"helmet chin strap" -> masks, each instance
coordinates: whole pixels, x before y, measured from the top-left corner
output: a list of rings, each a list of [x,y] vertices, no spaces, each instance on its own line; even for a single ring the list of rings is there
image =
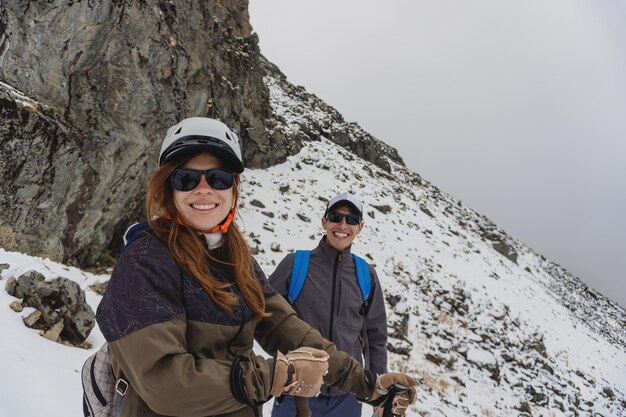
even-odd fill
[[[212,228],[206,233],[212,233],[221,232],[222,234],[226,234],[234,218],[234,209],[232,209],[227,216],[223,221]],[[165,212],[163,216],[166,220],[173,220],[169,212]],[[175,222],[183,226],[187,226],[180,218],[178,215]]]
[[[234,218],[234,209],[231,209],[231,210],[224,221],[210,229],[209,233],[221,232],[223,234],[227,233],[228,229]]]

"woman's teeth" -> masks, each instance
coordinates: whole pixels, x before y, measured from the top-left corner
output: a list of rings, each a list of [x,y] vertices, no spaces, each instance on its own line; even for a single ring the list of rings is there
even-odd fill
[[[339,238],[344,238],[348,237],[348,234],[346,233],[334,232],[333,235]]]
[[[214,208],[218,205],[216,204],[192,204],[192,206],[194,209],[205,210],[209,210]]]

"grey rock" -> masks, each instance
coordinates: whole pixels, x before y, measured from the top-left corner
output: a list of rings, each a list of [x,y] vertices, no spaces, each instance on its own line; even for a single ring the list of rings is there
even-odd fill
[[[531,398],[531,402],[537,405],[542,406],[546,406],[549,401],[549,397],[544,391],[543,387],[530,385],[526,390],[528,394],[529,394]]]
[[[496,242],[492,244],[493,247],[496,251],[504,256],[512,262],[517,264],[517,259],[518,255],[516,250],[511,246],[504,242],[500,241],[501,242]]]
[[[532,415],[532,407],[530,403],[528,402],[522,402],[519,408],[519,411],[523,411],[522,412],[527,414],[528,415]]]
[[[250,205],[251,205],[255,207],[262,208],[266,208],[266,206],[260,201],[256,199],[252,199],[254,200],[250,201]]]
[[[18,312],[19,312],[23,311],[23,307],[21,303],[18,301],[14,301],[10,303],[10,307],[13,311]]]
[[[22,320],[27,327],[34,327],[37,322],[38,322],[42,315],[42,312],[39,310],[35,310]]]
[[[379,211],[384,214],[389,214],[387,213],[391,212],[391,207],[388,205],[373,205],[372,203],[372,207],[376,208]]]
[[[267,89],[264,84],[257,38],[248,22],[247,1],[215,2],[102,0],[98,2],[35,2],[24,8],[21,2],[3,2],[0,6],[0,79],[37,101],[24,101],[13,91],[0,87],[0,179],[0,223],[10,224],[16,233],[18,250],[50,257],[55,260],[92,264],[109,242],[117,242],[128,224],[142,215],[144,180],[156,165],[158,146],[167,127],[184,117],[204,115],[222,119],[239,133],[247,166],[269,166],[273,161],[273,147],[284,149],[287,138],[269,135],[264,123],[270,115]]]
[[[296,213],[297,217],[301,220],[308,223],[311,222],[310,218],[300,213]]]
[[[15,277],[11,276],[12,277],[9,277],[5,285],[5,289],[9,295],[19,298],[22,298],[23,294],[18,294],[17,289],[17,281]]]
[[[60,335],[64,327],[64,325],[63,321],[60,321],[47,330],[42,330],[40,333],[41,336],[49,340],[56,342],[60,340]]]
[[[108,281],[104,282],[98,282],[93,284],[88,287],[97,294],[100,295],[104,295],[105,292],[108,285]]]
[[[487,224],[485,225],[479,225],[481,232],[481,237],[486,240],[491,242],[493,249],[514,263],[517,263],[518,254],[512,243],[510,243],[507,235],[492,224]]]
[[[41,312],[38,324],[47,330],[62,321],[64,326],[60,335],[62,339],[76,345],[80,345],[88,336],[95,324],[95,315],[92,309],[86,301],[84,291],[73,281],[60,277],[47,282],[42,275],[35,271],[30,271],[17,278],[18,286],[24,295],[24,301],[30,306]]]
[[[430,210],[427,207],[423,206],[419,206],[420,210],[429,216],[429,217],[434,218],[434,216]]]
[[[184,117],[207,116],[222,119],[240,135],[245,165],[264,168],[284,161],[300,150],[304,140],[318,140],[323,136],[390,172],[390,161],[403,165],[396,150],[376,139],[355,124],[349,123],[334,109],[300,87],[291,85],[281,71],[260,55],[257,36],[251,29],[246,0],[215,2],[172,0],[167,2],[118,0],[71,2],[56,0],[42,3],[0,2],[0,79],[12,88],[0,87],[0,224],[12,225],[5,234],[17,250],[83,266],[93,265],[105,248],[116,254],[126,227],[142,217],[145,179],[156,165],[159,144],[167,128]],[[304,116],[298,126],[286,126],[284,115],[273,113],[267,79],[273,80],[298,101],[318,110],[301,109]],[[325,116],[316,118],[320,109]]]
[[[390,337],[388,340],[387,349],[391,352],[401,355],[409,356],[412,348],[412,344],[406,340],[395,339]]]
[[[609,387],[604,387],[602,390],[602,394],[606,397],[612,399],[616,398],[615,397],[615,394],[611,388]]]
[[[441,365],[443,361],[444,361],[442,357],[436,354],[428,353],[424,356],[426,360],[427,360],[438,365]]]
[[[394,337],[399,339],[403,339],[408,336],[408,332],[409,314],[405,313],[406,314],[397,314],[397,319],[389,323],[391,330],[388,336]]]
[[[399,295],[388,293],[386,294],[385,295],[385,299],[387,303],[392,309],[401,301],[402,297]]]

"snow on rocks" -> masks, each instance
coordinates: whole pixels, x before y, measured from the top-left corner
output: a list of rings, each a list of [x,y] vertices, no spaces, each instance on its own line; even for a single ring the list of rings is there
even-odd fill
[[[92,308],[86,301],[84,292],[77,283],[66,278],[58,277],[47,282],[44,276],[36,271],[32,270],[23,274],[15,281],[7,282],[8,286],[7,291],[10,295],[23,299],[21,306],[35,307],[35,311],[25,318],[24,322],[27,327],[42,329],[41,335],[53,341],[62,341],[79,346],[86,340],[95,324],[95,315]]]
[[[24,93],[7,84],[0,81],[0,88],[4,89],[15,103],[19,106],[30,112],[36,112],[42,107],[41,103],[34,100],[29,97]],[[45,108],[47,106],[42,106]]]
[[[465,356],[467,361],[472,363],[478,365],[479,367],[485,365],[492,365],[492,366],[497,364],[496,358],[491,352],[484,350],[475,348],[471,348],[466,351]]]

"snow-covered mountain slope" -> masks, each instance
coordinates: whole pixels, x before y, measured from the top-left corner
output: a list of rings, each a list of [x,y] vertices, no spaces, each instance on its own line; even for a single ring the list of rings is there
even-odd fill
[[[570,416],[579,415],[626,416],[626,314],[623,309],[592,290],[564,270],[511,237],[489,221],[392,160],[388,172],[359,158],[342,146],[324,137],[320,141],[306,142],[300,152],[282,164],[263,170],[245,170],[239,220],[261,265],[269,276],[276,264],[291,250],[314,247],[322,233],[320,221],[327,199],[341,191],[351,191],[366,203],[366,225],[353,250],[374,264],[383,285],[388,308],[390,340],[389,348],[392,367],[424,378],[418,390],[418,402],[411,410],[409,416],[502,416],[517,415]],[[15,299],[2,290],[0,294],[0,323],[5,333],[1,343],[0,416],[81,415],[79,373],[83,360],[104,342],[97,326],[88,340],[95,348],[84,350],[49,342],[21,323],[29,308],[18,314],[7,307]],[[274,111],[285,123],[276,129],[288,130],[325,126],[332,140],[333,123],[319,107],[319,99],[295,100],[286,83],[267,77]],[[48,278],[63,276],[78,282],[85,291],[94,311],[101,298],[88,288],[92,283],[109,279],[106,275],[97,276],[37,258],[0,250],[2,289],[8,278],[35,268]],[[351,141],[359,129],[346,131],[344,141]]]
[[[426,416],[511,415],[521,408],[534,414],[573,415],[574,410],[610,416],[624,414],[624,388],[626,384],[626,354],[624,350],[624,311],[519,242],[509,237],[485,219],[402,167],[394,165],[391,175],[370,166],[335,144],[323,140],[305,145],[301,153],[280,166],[247,172],[242,211],[245,227],[265,271],[271,271],[287,252],[300,248],[313,248],[321,235],[321,221],[326,201],[336,193],[347,190],[359,196],[366,204],[366,227],[354,244],[354,250],[375,264],[384,288],[389,311],[391,340],[389,346],[394,367],[425,377],[416,411]],[[577,293],[568,292],[573,282],[585,291]],[[594,312],[584,317],[578,314],[579,310]]]
[[[567,292],[572,282],[583,285],[564,271],[500,231],[484,219],[401,166],[394,166],[391,174],[371,166],[335,144],[325,140],[307,143],[300,153],[283,164],[264,170],[246,170],[241,205],[241,223],[263,269],[269,274],[286,253],[298,248],[313,248],[322,234],[320,222],[327,198],[345,189],[357,194],[366,204],[366,226],[354,245],[354,251],[366,257],[377,269],[388,301],[391,367],[424,377],[417,404],[409,414],[426,416],[511,415],[523,410],[534,415],[574,415],[578,412],[608,416],[624,415],[624,393],[626,385],[626,354],[624,350],[624,311],[595,292]],[[0,323],[5,331],[2,347],[1,415],[57,415],[49,410],[62,410],[65,415],[80,415],[80,365],[91,352],[49,342],[22,324],[21,318],[30,312],[15,313],[5,306],[16,299],[1,291]],[[0,251],[0,262],[9,265],[2,273],[2,282],[34,268],[49,278],[63,276],[80,283],[94,309],[101,298],[89,289],[90,284],[108,279],[26,255]],[[508,257],[494,248],[495,237],[485,238],[486,229],[509,247]],[[567,307],[575,305],[577,309],[600,310],[585,320]],[[96,326],[88,340],[96,348],[104,341]]]

